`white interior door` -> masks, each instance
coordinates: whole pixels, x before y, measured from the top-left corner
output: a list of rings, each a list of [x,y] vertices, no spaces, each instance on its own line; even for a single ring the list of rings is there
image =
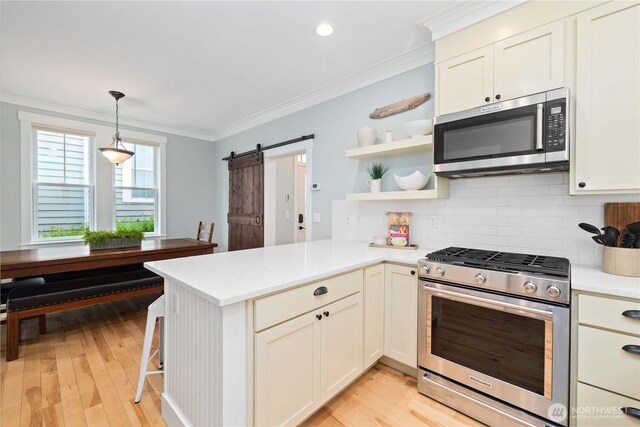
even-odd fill
[[[306,241],[307,218],[306,208],[307,202],[307,166],[305,162],[301,161],[304,158],[301,156],[296,156],[294,162],[294,237],[294,241],[295,243]]]

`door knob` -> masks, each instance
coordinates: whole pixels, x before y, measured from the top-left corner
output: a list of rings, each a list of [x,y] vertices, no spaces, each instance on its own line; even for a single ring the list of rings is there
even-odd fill
[[[499,94],[498,94],[494,97],[498,100],[501,99],[501,95]]]
[[[485,102],[489,102],[490,101],[490,97],[485,97],[484,101],[485,99]]]

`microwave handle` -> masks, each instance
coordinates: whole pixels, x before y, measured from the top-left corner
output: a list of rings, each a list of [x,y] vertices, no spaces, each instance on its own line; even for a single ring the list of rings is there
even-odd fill
[[[536,119],[536,150],[541,151],[544,149],[543,142],[543,112],[544,104],[541,103],[537,104]]]

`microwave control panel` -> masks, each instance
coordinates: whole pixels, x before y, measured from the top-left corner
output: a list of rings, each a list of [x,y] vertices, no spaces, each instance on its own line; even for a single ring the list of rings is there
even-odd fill
[[[546,141],[545,143],[547,152],[560,151],[564,151],[566,148],[566,126],[567,122],[566,117],[566,99],[559,99],[546,103]]]

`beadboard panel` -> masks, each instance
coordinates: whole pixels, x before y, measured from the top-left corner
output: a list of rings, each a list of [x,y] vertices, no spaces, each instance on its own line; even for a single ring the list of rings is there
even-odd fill
[[[407,211],[412,213],[410,242],[420,245],[418,251],[425,253],[450,246],[460,246],[492,250],[531,253],[565,257],[575,264],[598,266],[602,263],[602,246],[595,244],[587,233],[578,228],[577,223],[586,222],[602,228],[604,220],[604,202],[640,202],[640,195],[591,195],[569,196],[569,173],[554,173],[492,177],[484,177],[449,180],[451,198],[444,200],[404,201],[334,201],[332,215],[332,238],[354,241],[371,242],[373,235],[387,235],[385,211]]]
[[[179,412],[179,417],[185,425],[197,426],[214,425],[246,425],[246,340],[246,330],[244,314],[244,304],[235,304],[221,308],[191,292],[172,280],[165,278],[165,294],[167,299],[165,336],[166,340],[165,351],[164,398],[172,404],[165,408]],[[224,396],[221,392],[224,383],[230,392]],[[174,413],[164,419],[177,420]]]

